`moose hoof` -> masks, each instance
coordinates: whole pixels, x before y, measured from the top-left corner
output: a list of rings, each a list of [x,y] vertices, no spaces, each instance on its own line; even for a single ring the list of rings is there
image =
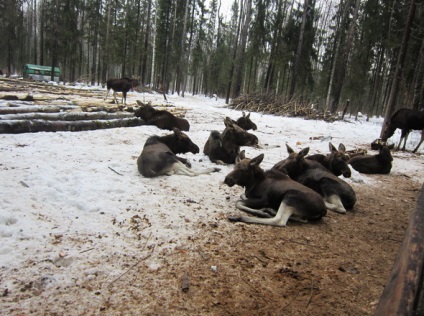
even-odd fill
[[[228,220],[231,222],[237,222],[241,221],[241,217],[237,216],[231,216],[227,218],[229,219]]]

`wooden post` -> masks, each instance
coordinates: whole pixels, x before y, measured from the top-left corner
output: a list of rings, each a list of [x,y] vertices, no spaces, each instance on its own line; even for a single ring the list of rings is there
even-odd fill
[[[341,119],[343,120],[347,110],[350,103],[350,102],[349,98],[346,102],[345,106],[342,113],[342,117]]]
[[[417,308],[423,309],[422,295],[424,256],[424,184],[420,191],[416,208],[412,213],[410,219],[409,224],[402,243],[389,280],[383,292],[375,313],[376,316],[403,315],[416,315]]]

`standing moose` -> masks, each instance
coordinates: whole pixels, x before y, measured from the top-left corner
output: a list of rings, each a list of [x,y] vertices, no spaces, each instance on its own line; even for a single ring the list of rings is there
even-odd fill
[[[138,81],[136,79],[132,79],[125,77],[121,77],[123,78],[112,78],[108,79],[106,84],[107,86],[107,91],[105,96],[104,98],[105,102],[107,98],[111,88],[114,92],[113,91],[113,96],[116,104],[117,102],[118,104],[116,97],[116,92],[122,92],[122,97],[121,104],[126,104],[126,102],[127,92],[131,90],[132,91],[135,87],[139,85]]]
[[[421,138],[417,146],[413,151],[415,153],[423,142],[424,140],[424,111],[412,110],[414,109],[401,108],[394,113],[386,125],[384,130],[382,134],[382,141],[385,142],[393,135],[396,129],[401,129],[401,137],[397,149],[399,150],[402,140],[404,140],[402,150],[405,150],[406,142],[407,139],[411,130],[422,130]]]

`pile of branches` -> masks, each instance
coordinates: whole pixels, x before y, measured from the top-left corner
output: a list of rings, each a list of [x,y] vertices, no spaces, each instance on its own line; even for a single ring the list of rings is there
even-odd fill
[[[283,99],[273,95],[256,93],[256,94],[243,95],[235,99],[233,99],[229,107],[237,110],[241,110],[251,112],[259,112],[269,114],[292,117],[303,117],[306,119],[321,119],[327,121],[334,121],[339,119],[324,111],[318,111],[314,105],[310,103],[295,99],[288,102]]]

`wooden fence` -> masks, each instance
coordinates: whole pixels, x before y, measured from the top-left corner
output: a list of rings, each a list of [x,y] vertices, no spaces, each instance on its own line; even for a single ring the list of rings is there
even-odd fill
[[[424,315],[424,293],[423,289],[424,283],[424,277],[423,273],[424,265],[424,184],[420,191],[416,207],[411,215],[408,227],[392,270],[389,280],[384,289],[375,313],[376,316],[405,315]]]

